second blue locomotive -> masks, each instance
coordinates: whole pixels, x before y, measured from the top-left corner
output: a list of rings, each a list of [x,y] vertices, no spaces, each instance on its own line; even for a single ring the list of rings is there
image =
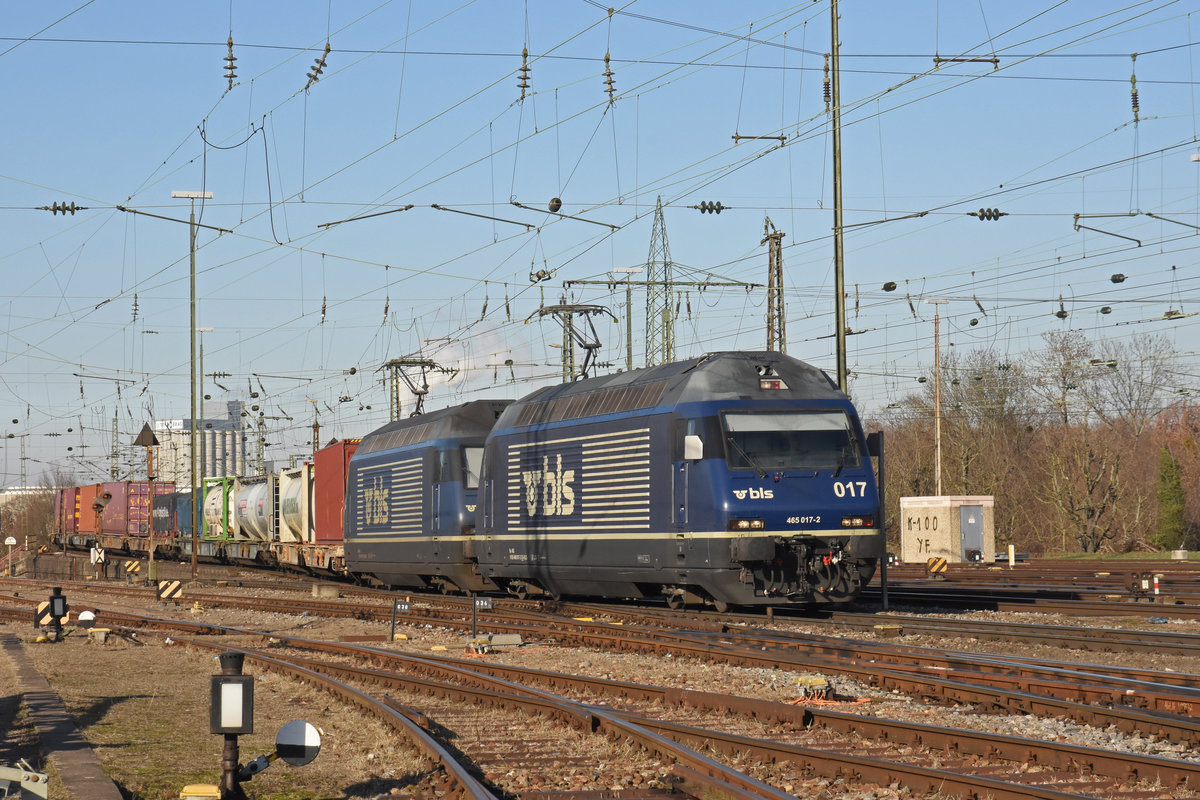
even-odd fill
[[[777,352],[720,352],[695,359],[545,388],[517,401],[479,401],[390,424],[367,437],[350,463],[346,508],[346,556],[349,569],[390,585],[553,596],[664,597],[672,606],[702,602],[717,606],[847,601],[868,583],[884,550],[875,477],[858,416],[850,401],[820,370]]]

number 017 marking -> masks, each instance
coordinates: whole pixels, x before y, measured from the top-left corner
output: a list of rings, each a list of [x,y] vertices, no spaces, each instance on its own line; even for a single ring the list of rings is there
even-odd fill
[[[846,481],[844,482],[834,482],[833,487],[834,493],[836,497],[841,498],[849,497],[854,498],[860,498],[865,496],[866,488],[867,485],[865,481]]]

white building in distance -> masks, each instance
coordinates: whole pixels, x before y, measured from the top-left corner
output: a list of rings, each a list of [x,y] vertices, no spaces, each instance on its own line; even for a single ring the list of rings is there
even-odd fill
[[[247,471],[246,442],[243,419],[244,403],[240,401],[216,402],[202,403],[202,418],[197,420],[197,438],[198,478],[245,475]],[[181,487],[191,484],[191,441],[190,418],[155,421],[154,432],[158,440],[156,480],[173,481]]]

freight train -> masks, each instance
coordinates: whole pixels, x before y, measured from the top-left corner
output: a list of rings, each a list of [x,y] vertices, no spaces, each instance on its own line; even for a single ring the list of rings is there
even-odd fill
[[[200,557],[341,574],[385,586],[552,597],[664,598],[671,607],[700,603],[716,606],[839,602],[853,599],[871,579],[884,552],[881,509],[870,449],[854,407],[821,370],[777,352],[717,352],[699,358],[544,388],[518,400],[481,400],[393,422],[358,440],[337,441],[316,453],[313,462],[263,477],[205,480],[203,525],[195,537]],[[148,526],[109,531],[100,513],[89,530],[79,524],[95,486],[60,490],[59,530],[65,544],[145,551]],[[165,491],[154,502],[155,548],[164,555],[191,556],[190,494]]]

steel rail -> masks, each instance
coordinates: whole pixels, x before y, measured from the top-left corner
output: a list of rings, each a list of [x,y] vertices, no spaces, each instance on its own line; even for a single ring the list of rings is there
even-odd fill
[[[599,694],[729,712],[765,720],[776,720],[803,727],[823,726],[837,731],[856,732],[868,739],[914,742],[952,752],[1011,758],[1061,769],[1079,768],[1119,780],[1148,779],[1168,783],[1200,784],[1200,766],[1173,760],[945,728],[885,720],[820,709],[802,708],[769,701],[687,690],[643,686],[604,679],[549,673],[527,668],[435,657],[414,658],[388,651],[181,621],[146,618],[144,622],[155,627],[187,626],[189,630],[204,629],[211,633],[254,637],[311,649],[342,653],[352,651],[378,662],[411,662],[430,673],[430,664],[450,664],[461,680],[464,672],[504,675],[509,682],[515,679],[534,681],[557,688],[558,684],[582,685]],[[870,759],[860,762],[849,761],[838,767],[861,776],[882,778],[908,767]],[[404,708],[388,698],[391,705],[412,720],[420,720],[421,714]],[[1015,795],[982,787],[994,796],[1029,797],[1024,788]],[[933,773],[918,767],[912,779],[915,784]],[[665,722],[646,726],[670,736]],[[195,643],[199,646],[229,650],[225,643]],[[1075,796],[1052,790],[1053,794],[1033,794],[1038,797]],[[743,749],[758,740],[746,740],[730,747]],[[700,731],[707,741],[724,734]],[[816,751],[825,762],[829,762],[829,752]],[[769,741],[754,746],[774,747]],[[676,772],[677,776],[685,775],[687,767]],[[941,780],[941,785],[951,785],[955,781]],[[244,651],[258,659],[257,651]],[[619,717],[637,716],[620,712]],[[139,620],[136,615],[120,615]],[[320,670],[327,665],[317,662]]]
[[[928,675],[919,668],[893,664],[872,663],[860,653],[832,647],[824,654],[812,652],[821,648],[809,645],[807,653],[771,651],[728,643],[700,641],[697,636],[656,630],[642,631],[628,627],[619,628],[576,621],[566,625],[561,622],[533,627],[517,627],[528,635],[604,649],[682,654],[706,661],[749,667],[798,670],[813,669],[851,676],[869,684],[941,703],[966,703],[1016,714],[1064,715],[1077,722],[1101,726],[1114,725],[1122,732],[1161,736],[1175,742],[1200,743],[1200,724],[1195,718],[1128,706],[1129,702],[1142,696],[1125,692],[1091,693],[1095,697],[1114,704],[1110,708],[1032,692],[1033,682],[1024,683],[1020,689],[979,685],[966,679],[976,680],[982,673],[950,675],[943,669]],[[481,622],[480,629],[511,632],[515,626],[492,621]],[[1168,706],[1168,701],[1147,691],[1145,700]],[[470,623],[465,620],[456,624],[464,628]]]
[[[316,686],[338,697],[345,702],[370,713],[407,737],[411,743],[428,758],[439,765],[448,777],[449,788],[448,795],[463,800],[501,800],[501,797],[474,777],[466,766],[461,763],[434,737],[412,719],[410,715],[390,703],[381,701],[318,670],[283,659],[265,655],[259,651],[242,648],[232,648],[201,640],[187,639],[187,644],[204,649],[241,652],[249,659],[270,671],[282,672]]]
[[[463,668],[453,669],[443,665],[435,665],[442,670],[483,685],[475,687],[372,669],[292,657],[264,656],[258,651],[244,648],[226,648],[242,652],[255,661],[285,662],[325,676],[337,675],[371,685],[388,685],[406,689],[417,688],[470,702],[532,711],[586,731],[634,741],[644,749],[682,765],[686,769],[677,773],[688,792],[699,797],[731,797],[740,800],[796,800],[793,796],[716,761],[606,709],[588,706],[545,692],[487,676]],[[415,666],[432,667],[436,664],[416,656],[402,656]],[[186,643],[213,649],[221,649],[212,643],[188,639]],[[300,641],[286,636],[272,635],[273,640],[289,643]]]
[[[769,741],[649,719],[632,713],[587,706],[585,713],[600,723],[594,729],[603,728],[606,721],[617,729],[610,732],[632,737],[644,747],[665,756],[660,739],[646,740],[646,733],[717,749],[728,754],[751,752],[768,762],[788,762],[829,775],[853,774],[856,779],[886,786],[898,781],[918,791],[953,790],[969,797],[989,796],[1009,800],[1090,796],[958,771],[933,768]],[[1200,765],[1073,746],[1055,746],[1013,737],[998,736],[896,722],[885,722],[855,715],[821,712],[765,701],[749,701],[767,717],[780,712],[810,727],[820,715],[822,725],[837,730],[861,733],[867,738],[889,737],[956,752],[995,756],[1003,749],[1012,757],[1067,771],[1087,766],[1097,775],[1116,780],[1156,780],[1170,784],[1200,784]],[[510,693],[558,702],[562,699],[486,673],[497,671],[529,675],[530,670],[435,658],[418,657],[366,648],[287,637],[271,637],[293,646],[342,653],[353,649],[375,663],[391,663],[422,670],[423,676],[400,676],[387,672],[296,658],[311,668],[371,682],[395,680],[425,688],[454,686],[428,677],[431,672],[441,678],[488,682],[504,703]],[[631,692],[670,701],[676,705],[718,709],[739,705],[743,699],[689,690],[665,690],[598,679],[577,679],[573,676],[553,675],[554,681],[619,689],[626,697]],[[618,720],[623,720],[643,730],[624,729]]]

